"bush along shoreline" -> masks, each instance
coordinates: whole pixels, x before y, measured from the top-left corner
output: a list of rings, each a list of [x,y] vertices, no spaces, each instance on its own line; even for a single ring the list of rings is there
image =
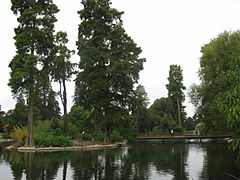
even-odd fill
[[[34,135],[34,142],[35,142],[33,147],[29,147],[25,145],[25,142],[27,134],[27,127],[19,127],[15,126],[9,135],[10,141],[14,143],[9,146],[5,149],[12,150],[16,150],[16,148],[19,152],[46,151],[68,151],[73,150],[92,149],[110,147],[114,147],[125,146],[127,142],[123,142],[123,137],[117,132],[113,130],[109,143],[103,143],[104,137],[103,132],[99,131],[95,134],[91,133],[80,133],[78,129],[74,125],[70,124],[68,133],[63,133],[63,122],[53,120],[49,121],[39,121],[34,127],[35,134]]]

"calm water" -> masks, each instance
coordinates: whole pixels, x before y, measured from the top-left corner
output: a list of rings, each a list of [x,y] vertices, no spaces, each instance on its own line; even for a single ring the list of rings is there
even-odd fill
[[[154,143],[140,143],[123,148],[111,149],[105,150],[69,152],[45,153],[21,153],[13,152],[9,153],[5,151],[3,146],[0,145],[0,180],[23,179],[39,179],[43,180],[56,179],[62,180],[63,179],[69,180],[73,179],[86,180],[96,180],[94,179],[108,180],[156,180],[229,180],[234,179],[230,174],[240,178],[240,166],[235,162],[233,157],[228,151],[227,144],[217,143],[196,144]]]

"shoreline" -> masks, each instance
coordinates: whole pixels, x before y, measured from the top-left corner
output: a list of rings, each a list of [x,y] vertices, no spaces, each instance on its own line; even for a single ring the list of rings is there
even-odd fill
[[[14,141],[14,139],[0,139],[0,143],[15,142]]]
[[[94,150],[108,148],[113,148],[122,147],[126,146],[126,143],[118,142],[117,143],[111,144],[102,145],[98,144],[91,145],[79,146],[61,147],[38,147],[40,148],[32,147],[28,147],[22,146],[17,148],[17,151],[20,152],[50,152],[67,151],[75,151],[84,150],[82,151],[89,150]]]

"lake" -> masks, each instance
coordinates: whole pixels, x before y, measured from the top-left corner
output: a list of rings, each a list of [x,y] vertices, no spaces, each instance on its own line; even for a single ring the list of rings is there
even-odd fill
[[[0,145],[0,179],[5,180],[18,179],[16,180],[27,179],[32,180],[37,179],[48,180],[55,179],[60,180],[64,179],[69,180],[73,179],[80,180],[141,180],[234,180],[233,176],[240,177],[240,165],[236,162],[234,157],[228,150],[228,145],[224,143],[176,143],[144,142],[133,144],[127,147],[110,149],[87,151],[64,152],[44,153],[19,153],[15,151],[9,153],[5,150],[3,145]]]

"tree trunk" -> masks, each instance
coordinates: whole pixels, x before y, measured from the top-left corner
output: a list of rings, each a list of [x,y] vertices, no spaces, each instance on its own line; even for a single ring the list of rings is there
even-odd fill
[[[178,96],[177,99],[177,105],[178,119],[180,127],[182,127],[181,120],[181,113],[179,101]]]
[[[28,131],[27,134],[28,132],[26,139],[25,146],[34,147],[33,130],[33,117],[34,101],[34,80],[31,80],[31,83],[29,83],[33,86],[29,88],[29,92],[28,96],[29,94],[28,105],[28,122],[27,127]],[[31,47],[31,55],[34,55],[35,44],[34,46],[34,43]],[[35,21],[34,23],[33,22],[35,28]],[[32,75],[34,74],[32,73],[31,73]],[[33,79],[35,78],[33,77],[32,77]]]
[[[46,88],[44,84],[43,89],[43,107],[44,105],[43,110],[43,114],[42,117],[43,115],[43,120],[47,120],[48,118],[47,105],[47,101]]]
[[[95,109],[93,113],[94,113],[93,117],[94,116],[93,118],[94,122],[94,134],[98,133],[97,132],[97,128],[96,117],[96,112]]]
[[[34,104],[33,97],[30,96],[29,99],[28,115],[28,123],[27,127],[28,129],[28,133],[26,139],[25,146],[33,147],[34,146],[33,131],[33,112]]]
[[[64,118],[63,116],[64,120],[64,132],[67,133],[68,131],[68,124],[67,109],[67,96],[66,87],[65,80],[63,80],[63,102],[64,114]]]
[[[105,128],[105,134],[104,139],[104,143],[109,143],[110,141],[110,132],[109,128]]]

